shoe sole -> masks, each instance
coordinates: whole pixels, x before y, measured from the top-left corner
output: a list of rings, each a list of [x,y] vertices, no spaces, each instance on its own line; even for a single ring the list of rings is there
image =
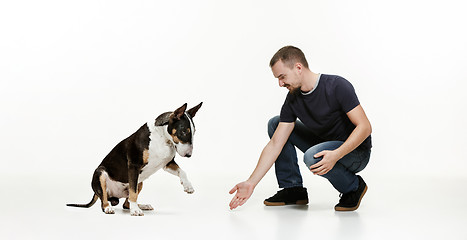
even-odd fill
[[[299,200],[294,203],[277,202],[272,202],[264,201],[264,204],[267,206],[276,206],[293,205],[306,205],[308,204],[308,200]]]
[[[365,188],[360,197],[358,202],[357,206],[348,208],[344,207],[337,207],[336,205],[335,210],[336,211],[354,211],[359,208],[360,203],[368,188],[366,185]]]

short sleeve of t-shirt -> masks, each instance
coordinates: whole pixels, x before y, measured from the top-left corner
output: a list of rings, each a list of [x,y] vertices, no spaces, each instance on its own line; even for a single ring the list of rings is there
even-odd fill
[[[290,92],[287,96],[285,101],[281,109],[280,118],[280,122],[295,122],[297,118],[297,117],[293,111],[289,103],[290,99]]]
[[[335,95],[339,104],[344,112],[347,113],[360,104],[354,88],[350,82],[342,78],[337,78],[336,80],[335,91]]]

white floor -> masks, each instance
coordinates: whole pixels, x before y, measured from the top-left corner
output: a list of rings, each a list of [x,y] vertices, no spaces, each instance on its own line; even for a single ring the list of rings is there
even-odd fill
[[[363,175],[370,188],[356,212],[340,213],[334,211],[333,207],[338,200],[338,195],[324,179],[314,176],[305,176],[305,186],[309,189],[310,205],[304,206],[264,207],[262,201],[277,191],[273,175],[269,173],[256,189],[252,197],[244,206],[232,211],[228,207],[231,197],[228,193],[231,187],[241,179],[237,176],[200,174],[188,173],[196,191],[193,195],[184,194],[177,178],[164,172],[158,172],[147,180],[140,196],[140,203],[148,203],[153,205],[156,211],[145,212],[145,217],[133,217],[119,205],[115,215],[107,215],[101,212],[98,202],[89,209],[65,207],[65,203],[86,203],[91,199],[90,176],[31,176],[12,180],[12,176],[2,176],[0,180],[2,189],[0,224],[2,239],[103,239],[185,239],[397,239],[467,239],[467,194],[466,190],[467,178],[457,179],[451,178],[368,175]]]

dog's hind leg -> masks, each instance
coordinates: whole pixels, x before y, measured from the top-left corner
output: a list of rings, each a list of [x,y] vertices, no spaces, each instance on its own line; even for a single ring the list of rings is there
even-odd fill
[[[138,204],[138,207],[142,210],[154,210],[154,208],[149,204]],[[128,197],[123,205],[123,208],[126,209],[130,209],[130,205]],[[143,184],[141,181],[138,185],[138,196],[140,192],[141,192]]]
[[[171,160],[164,168],[164,170],[180,178],[180,181],[184,188],[184,191],[190,194],[194,193],[194,190],[192,185],[188,179],[186,174],[178,165],[174,160]]]
[[[115,212],[114,208],[110,205],[107,190],[107,179],[108,175],[105,171],[104,167],[98,167],[94,173],[92,183],[92,187],[95,193],[101,200],[101,210],[107,214],[114,214]]]

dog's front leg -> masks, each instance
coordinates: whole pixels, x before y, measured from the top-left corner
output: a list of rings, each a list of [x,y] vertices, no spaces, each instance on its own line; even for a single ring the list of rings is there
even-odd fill
[[[138,183],[137,185],[139,173],[139,169],[138,167],[131,164],[130,163],[129,170],[129,204],[130,212],[132,216],[144,216],[143,212],[139,207],[137,203],[138,193]]]
[[[188,179],[186,174],[178,165],[178,164],[173,160],[168,163],[164,168],[164,170],[174,175],[179,177],[182,185],[183,185],[184,189],[184,191],[190,194],[194,193],[194,190],[192,185]]]

